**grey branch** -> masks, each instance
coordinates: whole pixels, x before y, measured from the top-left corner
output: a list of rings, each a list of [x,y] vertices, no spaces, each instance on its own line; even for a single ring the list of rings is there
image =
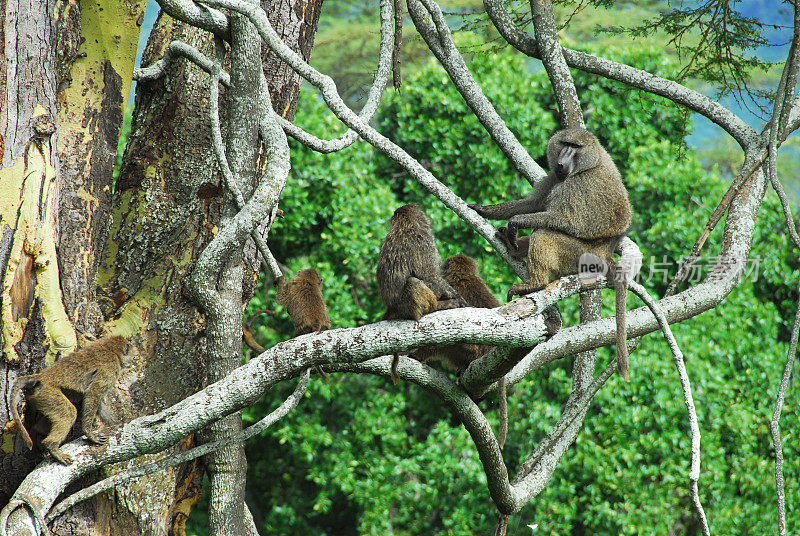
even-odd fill
[[[209,110],[211,121],[213,146],[226,188],[233,194],[237,207],[240,211],[245,205],[245,201],[234,180],[224,152],[220,127],[218,106],[219,92],[218,84],[222,83],[226,87],[230,87],[230,75],[217,64],[197,49],[189,44],[173,40],[168,46],[163,57],[146,68],[134,69],[134,78],[138,81],[148,81],[158,79],[166,74],[166,70],[171,62],[178,57],[187,58],[212,76],[209,101],[210,105]],[[265,269],[276,277],[282,276],[282,272],[277,262],[257,228],[250,234],[261,254]],[[271,118],[266,111],[263,121],[278,121],[282,125],[291,123],[273,113]],[[260,103],[265,101],[264,89],[262,89]],[[267,87],[262,73],[262,88]]]
[[[535,186],[537,181],[543,178],[547,173],[537,164],[507,126],[472,76],[463,58],[455,46],[447,23],[439,6],[432,0],[407,0],[409,13],[417,29],[430,49],[445,69],[458,91],[497,145],[509,160],[531,185]]]
[[[180,41],[171,41],[166,49],[163,58],[146,67],[138,68],[134,69],[133,76],[134,80],[141,82],[155,80],[166,75],[167,68],[177,57],[182,57],[191,61],[206,72],[210,74],[214,66],[214,62],[193,46]],[[226,87],[230,86],[230,75],[226,72],[221,70],[220,79]]]
[[[569,425],[562,427],[562,433],[558,437],[551,433],[540,445],[542,463],[536,464],[534,469],[511,484],[505,464],[491,425],[474,401],[445,375],[413,359],[401,357],[396,371],[400,378],[417,384],[435,394],[447,404],[464,425],[476,446],[487,480],[487,484],[493,501],[501,513],[510,514],[518,511],[544,488],[561,456],[572,441],[565,439],[563,432]],[[332,370],[377,374],[388,377],[391,373],[391,355],[357,363],[336,365]],[[585,414],[589,402],[598,389],[617,368],[614,361],[601,376],[602,380],[592,383],[573,407],[577,407],[582,403],[581,409],[568,411],[560,423],[568,421],[573,424],[581,411]],[[548,448],[541,448],[546,442]]]
[[[394,33],[393,29],[394,11],[393,0],[381,0],[380,9],[380,31],[381,35],[378,67],[375,78],[359,116],[364,123],[368,123],[372,118],[378,107],[387,84],[390,71],[392,67],[392,61],[394,46]],[[333,140],[322,140],[301,129],[284,118],[280,118],[281,124],[287,134],[308,147],[321,153],[332,153],[343,149],[351,145],[357,138],[357,132],[349,128],[345,133]]]
[[[561,123],[563,127],[584,127],[583,116],[573,79],[562,54],[561,47],[557,34],[552,3],[548,0],[531,0],[530,2],[533,24],[535,29],[537,50],[553,87],[554,94],[559,108]]]
[[[690,479],[691,495],[701,526],[704,536],[710,536],[710,529],[699,497],[698,484],[700,473],[700,432],[688,374],[686,369],[683,355],[672,332],[666,317],[658,305],[641,285],[634,281],[629,281],[629,287],[638,297],[642,299],[655,317],[672,353],[674,362],[679,375],[680,382],[688,415],[691,434],[691,452]]]
[[[118,473],[71,495],[57,504],[48,515],[47,519],[52,520],[71,507],[121,483],[133,478],[147,475],[194,459],[232,444],[244,442],[251,437],[264,431],[286,415],[298,405],[307,389],[311,369],[307,369],[301,376],[297,386],[294,391],[281,405],[255,424],[238,433],[218,441],[204,444],[146,465]]]
[[[780,381],[770,425],[770,430],[773,442],[775,455],[775,470],[776,492],[778,508],[779,536],[786,536],[785,491],[784,486],[782,441],[780,435],[780,419],[785,398],[792,372],[797,350],[798,336],[800,329],[800,297],[796,306],[796,311],[790,338],[789,348],[783,373]]]
[[[220,124],[219,111],[219,86],[221,75],[221,68],[219,63],[213,63],[211,70],[211,81],[209,89],[209,112],[212,135],[212,143],[214,151],[226,188],[232,193],[237,209],[241,211],[245,205],[245,201],[226,159]],[[256,226],[250,234],[261,254],[263,263],[266,270],[272,273],[274,278],[281,277],[282,271]],[[267,117],[271,110],[261,110],[265,116],[260,125],[263,129],[264,121],[276,121],[278,116],[274,112],[272,118]],[[260,103],[264,103],[265,99],[269,98],[265,83],[260,86]]]
[[[769,135],[767,167],[771,184],[778,195],[784,214],[787,230],[796,247],[800,250],[800,237],[797,232],[789,201],[777,174],[777,149],[780,131],[785,129],[782,125],[782,118],[786,117],[786,123],[790,121],[788,112],[790,95],[792,95],[797,81],[797,49],[800,42],[800,23],[798,19],[800,9],[795,8],[795,32],[788,60],[784,66],[781,79],[777,89],[773,113],[768,131]],[[775,473],[778,514],[778,535],[786,536],[785,491],[784,486],[782,442],[780,436],[780,417],[795,357],[800,323],[800,299],[799,299],[794,320],[786,362],[776,398],[770,429],[775,451]]]
[[[743,275],[745,262],[750,251],[756,214],[761,204],[765,190],[765,176],[758,171],[751,182],[738,193],[729,210],[724,233],[724,238],[717,265],[704,281],[682,292],[659,301],[659,305],[670,323],[679,322],[697,315],[718,305],[739,283]],[[613,318],[605,318],[591,324],[564,328],[546,341],[536,346],[507,376],[508,383],[515,383],[543,365],[576,352],[605,345],[613,344],[616,330]],[[628,333],[630,338],[640,337],[659,328],[646,307],[627,312]]]
[[[667,98],[704,116],[722,128],[737,140],[743,147],[756,143],[758,134],[739,117],[717,102],[680,84],[632,67],[588,54],[562,47],[562,53],[568,66],[616,80],[648,92]],[[500,0],[484,0],[484,6],[488,15],[499,32],[508,43],[525,54],[536,58],[540,57],[536,40],[517,27]]]
[[[227,16],[218,10],[209,8],[196,3],[191,0],[157,0],[160,7],[164,12],[174,18],[185,22],[193,26],[212,32],[217,36],[227,40],[230,40],[230,22]]]

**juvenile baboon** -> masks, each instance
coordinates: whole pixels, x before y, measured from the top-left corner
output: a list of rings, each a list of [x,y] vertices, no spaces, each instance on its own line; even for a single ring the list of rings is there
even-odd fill
[[[62,358],[40,373],[19,378],[11,389],[11,412],[28,448],[33,449],[33,442],[21,419],[18,409],[21,390],[26,389],[26,401],[38,410],[50,423],[49,435],[42,441],[42,445],[56,459],[64,464],[71,464],[71,458],[58,449],[67,436],[77,417],[77,411],[67,394],[83,394],[81,422],[82,429],[91,443],[100,444],[107,440],[107,431],[95,432],[93,426],[95,419],[101,411],[103,397],[116,383],[124,363],[125,339],[120,336],[112,336],[88,343],[84,348]]]
[[[500,307],[500,303],[492,293],[478,273],[476,261],[463,253],[446,259],[442,268],[443,276],[461,295],[469,307],[490,308]],[[498,434],[498,443],[502,450],[506,439],[508,426],[506,380],[503,376],[498,383],[498,393],[500,420],[500,428]],[[477,357],[481,357],[490,350],[490,346],[480,345]]]
[[[295,328],[294,337],[305,334],[324,331],[331,328],[331,324],[321,290],[322,280],[315,268],[308,268],[300,271],[295,277],[288,279],[284,276],[280,277],[276,280],[277,291],[276,296],[278,302],[286,308]]]
[[[477,265],[472,258],[459,254],[445,260],[442,266],[442,276],[464,299],[464,306],[486,308],[492,308],[500,305],[499,301],[495,298],[477,272]],[[486,353],[491,347],[481,345],[465,343],[457,343],[443,346],[430,345],[422,347],[414,351],[412,356],[421,361],[440,361],[452,369],[460,373],[464,370],[474,361]]]
[[[541,289],[554,279],[577,272],[579,258],[585,253],[592,253],[604,261],[611,269],[609,276],[614,278],[616,296],[618,369],[623,378],[628,379],[625,315],[627,296],[627,281],[625,275],[612,260],[612,254],[621,239],[627,234],[632,218],[628,195],[619,172],[608,154],[593,134],[581,128],[571,128],[556,132],[548,142],[547,157],[550,171],[543,183],[528,198],[492,205],[470,205],[476,212],[489,219],[508,220],[508,228],[499,230],[498,235],[506,241],[512,254],[518,251],[517,229],[533,229],[527,251],[528,279],[526,283],[513,285],[508,294],[509,299]]]
[[[384,320],[395,319],[408,319],[417,320],[425,314],[438,310],[456,307],[464,303],[460,296],[442,277],[440,269],[440,258],[431,229],[431,223],[423,211],[414,205],[404,205],[397,209],[390,220],[390,227],[381,247],[376,272],[381,298],[387,309]]]

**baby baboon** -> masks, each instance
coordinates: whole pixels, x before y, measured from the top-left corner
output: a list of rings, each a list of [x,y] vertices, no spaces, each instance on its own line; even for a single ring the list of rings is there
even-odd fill
[[[493,308],[500,305],[499,301],[495,298],[477,272],[477,265],[473,259],[460,253],[445,260],[442,266],[442,276],[463,298],[467,307]],[[457,343],[443,346],[427,346],[420,348],[413,353],[413,357],[423,362],[433,360],[442,362],[450,368],[460,373],[473,361],[485,354],[491,348],[487,346],[465,343]]]
[[[404,205],[396,210],[390,221],[390,227],[381,247],[377,267],[377,278],[381,299],[388,309],[383,320],[396,319],[408,319],[417,320],[425,314],[438,310],[456,307],[464,304],[460,296],[442,277],[440,270],[440,258],[431,229],[431,223],[423,211],[414,205]]]
[[[276,280],[277,291],[276,296],[278,302],[286,308],[295,328],[294,337],[305,334],[324,331],[331,328],[331,324],[321,290],[322,279],[316,269],[308,268],[300,271],[294,278],[287,279],[284,275]]]
[[[508,229],[500,229],[499,234],[507,243],[513,255],[518,250],[517,229],[533,229],[529,242],[527,255],[529,278],[526,283],[514,285],[508,293],[508,299],[541,289],[552,280],[567,275],[577,273],[579,257],[588,252],[600,257],[612,270],[608,277],[614,277],[617,309],[617,347],[619,371],[623,378],[628,379],[628,369],[625,324],[624,318],[627,298],[627,280],[612,260],[612,254],[621,239],[627,234],[632,218],[628,195],[619,172],[608,154],[593,134],[581,128],[571,128],[556,132],[548,142],[547,155],[550,172],[541,186],[527,198],[494,205],[469,205],[485,218],[508,220]]]
[[[92,443],[99,444],[107,440],[107,431],[95,432],[93,426],[95,419],[101,411],[103,397],[115,385],[124,363],[125,339],[120,336],[112,336],[88,343],[85,347],[59,360],[40,373],[19,378],[11,389],[11,412],[28,448],[33,449],[33,442],[21,419],[18,409],[20,394],[23,389],[27,389],[26,401],[38,410],[50,423],[49,435],[42,441],[42,446],[48,450],[54,458],[64,464],[71,464],[71,457],[61,452],[59,448],[67,436],[77,417],[77,410],[66,394],[83,394],[81,424],[83,432]]]
[[[483,279],[479,276],[475,260],[462,254],[445,259],[442,270],[445,280],[452,285],[454,289],[458,291],[469,307],[490,308],[500,307],[500,303],[491,292]],[[498,388],[500,423],[500,428],[498,434],[498,443],[502,450],[506,439],[508,426],[506,382],[505,376],[498,381]],[[492,348],[481,344],[477,357],[481,357]]]

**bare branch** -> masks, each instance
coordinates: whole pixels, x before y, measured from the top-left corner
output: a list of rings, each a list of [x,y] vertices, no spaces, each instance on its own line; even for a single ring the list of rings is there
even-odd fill
[[[538,52],[553,87],[553,91],[559,108],[561,123],[564,127],[585,127],[580,104],[572,77],[562,54],[555,23],[553,8],[550,0],[531,0],[530,4]]]
[[[699,498],[698,484],[700,473],[700,432],[688,375],[686,369],[683,355],[670,329],[668,320],[658,305],[641,285],[632,280],[629,284],[630,289],[645,303],[657,320],[660,328],[670,348],[678,372],[684,398],[684,402],[687,408],[691,435],[691,458],[690,475],[691,495],[701,526],[704,536],[710,536],[710,531],[703,507]]]
[[[798,76],[800,69],[800,7],[794,5],[794,30],[791,44],[782,75],[785,80],[784,86],[782,91],[776,95],[776,101],[781,101],[780,113],[777,119],[773,114],[773,121],[777,120],[779,125],[778,132],[778,141],[783,142],[791,131],[787,130],[792,110],[789,102],[794,96],[797,88]]]
[[[539,459],[523,477],[516,479],[513,485],[509,482],[507,470],[498,444],[491,427],[480,409],[471,398],[445,375],[414,359],[401,357],[397,369],[400,378],[417,384],[435,394],[449,406],[468,431],[475,445],[487,479],[487,484],[493,501],[502,515],[517,512],[544,489],[561,457],[573,440],[565,437],[565,429],[579,427],[588,406],[595,393],[616,370],[616,362],[612,362],[600,376],[586,388],[582,394],[564,415],[560,422],[537,448]],[[387,377],[391,375],[392,355],[352,364],[339,364],[329,370],[378,374]]]
[[[210,104],[209,112],[211,120],[213,146],[226,188],[233,194],[237,209],[241,210],[245,204],[244,198],[235,183],[233,176],[224,154],[219,117],[219,93],[218,84],[222,83],[226,87],[230,87],[230,75],[221,69],[219,65],[189,44],[177,41],[173,41],[168,45],[163,58],[148,67],[134,70],[134,78],[138,81],[151,81],[164,76],[169,65],[175,58],[182,57],[188,59],[207,72],[212,75],[209,100]],[[254,229],[251,235],[261,255],[264,268],[275,277],[282,276],[282,271],[268,247],[258,229]],[[260,102],[264,102],[269,95],[265,80],[262,73],[261,78],[262,85]],[[283,124],[294,126],[283,118],[274,113],[270,119],[267,111],[263,120],[276,120]]]
[[[632,67],[588,54],[562,47],[562,53],[568,66],[624,83],[648,92],[667,98],[704,116],[722,128],[737,140],[742,147],[749,147],[757,143],[758,134],[740,118],[720,104],[699,93],[674,82]],[[525,33],[516,26],[500,0],[484,0],[484,6],[492,22],[507,42],[523,53],[532,57],[540,58],[536,40]],[[800,110],[796,119],[800,122]]]
[[[775,451],[775,474],[778,509],[779,535],[786,536],[785,492],[784,487],[782,442],[780,436],[780,417],[796,353],[798,334],[800,327],[800,297],[799,299],[791,334],[789,348],[783,374],[781,379],[770,425],[770,429]],[[780,125],[780,119],[786,113],[788,96],[787,85],[792,75],[792,67],[787,60],[776,94],[775,104],[769,132],[769,138],[767,167],[771,184],[778,195],[784,214],[787,230],[796,247],[800,250],[800,237],[797,232],[789,201],[777,174],[777,148]],[[792,51],[796,50],[799,29],[796,24],[795,39],[792,44]],[[796,84],[797,71],[794,70],[794,79]],[[796,19],[800,10],[795,8]]]
[[[690,272],[692,266],[698,259],[701,251],[707,239],[720,221],[734,199],[741,189],[747,187],[759,173],[758,169],[766,155],[766,150],[756,152],[748,151],[745,155],[745,160],[736,177],[709,218],[700,236],[693,246],[689,256],[685,259],[670,283],[665,293],[665,298],[674,295],[679,285],[683,283]]]
[[[533,159],[515,136],[508,128],[471,74],[463,58],[454,44],[448,25],[440,8],[433,0],[407,0],[409,13],[418,31],[446,71],[465,101],[506,157],[533,187],[547,174]]]
[[[144,476],[184,462],[189,461],[232,444],[242,443],[251,437],[262,432],[286,415],[298,405],[307,389],[311,369],[307,369],[301,377],[295,390],[281,405],[255,424],[242,431],[221,440],[204,444],[146,465],[118,473],[71,495],[57,504],[48,514],[47,519],[51,521],[69,508],[121,483],[133,478]]]
[[[156,0],[163,11],[174,18],[185,22],[193,26],[212,32],[217,36],[226,40],[230,40],[230,22],[227,16],[218,10],[209,8],[189,0]]]
[[[378,67],[375,78],[363,107],[359,114],[359,118],[366,124],[371,120],[379,105],[387,84],[389,74],[392,69],[392,60],[395,46],[400,46],[394,42],[395,37],[392,26],[395,17],[393,0],[381,0],[380,7],[381,34]],[[312,149],[318,152],[327,154],[341,150],[351,145],[357,138],[357,132],[351,128],[343,134],[332,140],[321,140],[281,117],[281,125],[288,135]]]
[[[739,284],[743,275],[745,262],[750,250],[756,216],[765,192],[765,181],[762,173],[756,173],[752,182],[740,189],[729,210],[719,261],[711,273],[703,282],[673,296],[660,300],[659,304],[670,323],[680,322],[715,307]],[[534,348],[506,377],[509,384],[515,383],[537,368],[552,361],[583,350],[613,344],[616,328],[613,318],[605,318],[590,324],[565,328]],[[628,312],[626,317],[629,337],[638,337],[659,329],[648,309],[640,308]]]
[[[778,506],[779,536],[787,536],[786,524],[785,497],[783,469],[783,461],[782,442],[780,434],[780,419],[785,398],[788,388],[797,351],[798,335],[800,331],[800,299],[799,297],[790,338],[789,348],[783,373],[780,381],[770,425],[770,430],[773,442],[775,455],[775,470],[776,492]]]
[[[134,69],[133,75],[133,79],[139,82],[153,81],[166,75],[167,68],[177,57],[182,57],[191,61],[206,72],[210,74],[214,66],[214,62],[193,46],[181,41],[171,41],[167,47],[162,58],[148,66]],[[230,86],[230,75],[222,69],[219,76],[221,81],[226,87]]]
[[[237,209],[241,211],[245,205],[245,201],[228,164],[223,145],[219,114],[219,86],[221,75],[220,63],[213,63],[211,69],[211,81],[209,91],[209,113],[212,136],[212,146],[220,168],[225,186],[232,194]],[[266,270],[272,273],[274,278],[280,277],[282,272],[276,260],[269,249],[263,237],[256,226],[250,234],[262,256],[262,262]],[[266,84],[262,84],[260,98],[260,102],[264,102],[265,98],[270,98]],[[217,43],[218,55],[224,56],[224,45]],[[273,121],[277,118],[277,114],[273,114]],[[264,120],[268,120],[265,116]]]

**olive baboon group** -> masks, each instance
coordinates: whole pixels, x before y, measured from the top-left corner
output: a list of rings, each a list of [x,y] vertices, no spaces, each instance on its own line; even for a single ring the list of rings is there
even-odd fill
[[[580,256],[591,253],[612,269],[616,295],[618,370],[625,381],[629,378],[625,323],[627,280],[612,258],[612,254],[629,229],[632,217],[628,196],[619,172],[608,154],[594,135],[581,127],[557,131],[548,142],[547,157],[550,172],[539,187],[526,198],[493,205],[470,204],[470,208],[487,219],[508,220],[508,226],[497,231],[514,258],[527,260],[528,281],[511,286],[507,299],[540,290],[553,280],[563,276],[577,273]],[[499,303],[478,274],[475,261],[463,255],[452,256],[441,263],[429,220],[422,210],[411,204],[397,209],[392,217],[378,257],[377,277],[381,298],[387,309],[384,319],[404,319],[419,320],[421,316],[439,310],[465,306],[487,308],[498,307]],[[412,356],[422,361],[438,360],[460,372],[488,351],[489,347],[460,343],[443,346],[427,346],[416,350]],[[505,438],[506,416],[501,414],[501,430],[498,435],[501,448]],[[518,239],[518,229],[533,229],[529,236]],[[398,358],[396,354],[391,371],[396,380]],[[505,397],[505,384],[500,381],[501,403]]]
[[[484,218],[509,221],[498,233],[513,257],[527,261],[528,281],[511,286],[507,299],[541,290],[554,279],[577,272],[580,255],[592,253],[614,270],[617,308],[617,348],[619,373],[628,380],[628,367],[625,324],[627,281],[615,264],[611,255],[631,225],[631,207],[619,171],[596,137],[585,129],[571,128],[556,132],[547,143],[547,158],[550,171],[539,188],[523,199],[491,205],[470,204],[471,208]],[[381,299],[387,308],[383,320],[402,319],[419,320],[422,316],[439,310],[463,307],[494,308],[500,305],[478,273],[476,261],[460,253],[441,262],[429,219],[421,209],[411,204],[396,209],[378,256],[376,272]],[[92,342],[39,373],[20,377],[12,388],[10,403],[13,418],[27,446],[32,449],[32,440],[20,417],[18,406],[23,389],[28,402],[51,423],[49,432],[41,444],[60,463],[71,464],[71,458],[59,449],[77,418],[77,409],[67,395],[82,395],[81,427],[92,443],[105,442],[111,421],[102,399],[113,386],[121,373],[127,341],[120,336],[111,336]],[[294,325],[294,337],[330,329],[331,323],[321,290],[322,279],[314,268],[306,268],[292,278],[281,276],[275,280],[277,302],[284,306]],[[438,360],[460,373],[491,348],[482,345],[459,343],[418,347],[411,355],[421,361]],[[504,410],[505,380],[499,382],[501,409],[500,447],[505,440],[507,421]],[[246,329],[247,344],[263,352]],[[533,229],[529,236],[517,238],[519,229]],[[397,381],[397,355],[392,366],[392,376]]]

